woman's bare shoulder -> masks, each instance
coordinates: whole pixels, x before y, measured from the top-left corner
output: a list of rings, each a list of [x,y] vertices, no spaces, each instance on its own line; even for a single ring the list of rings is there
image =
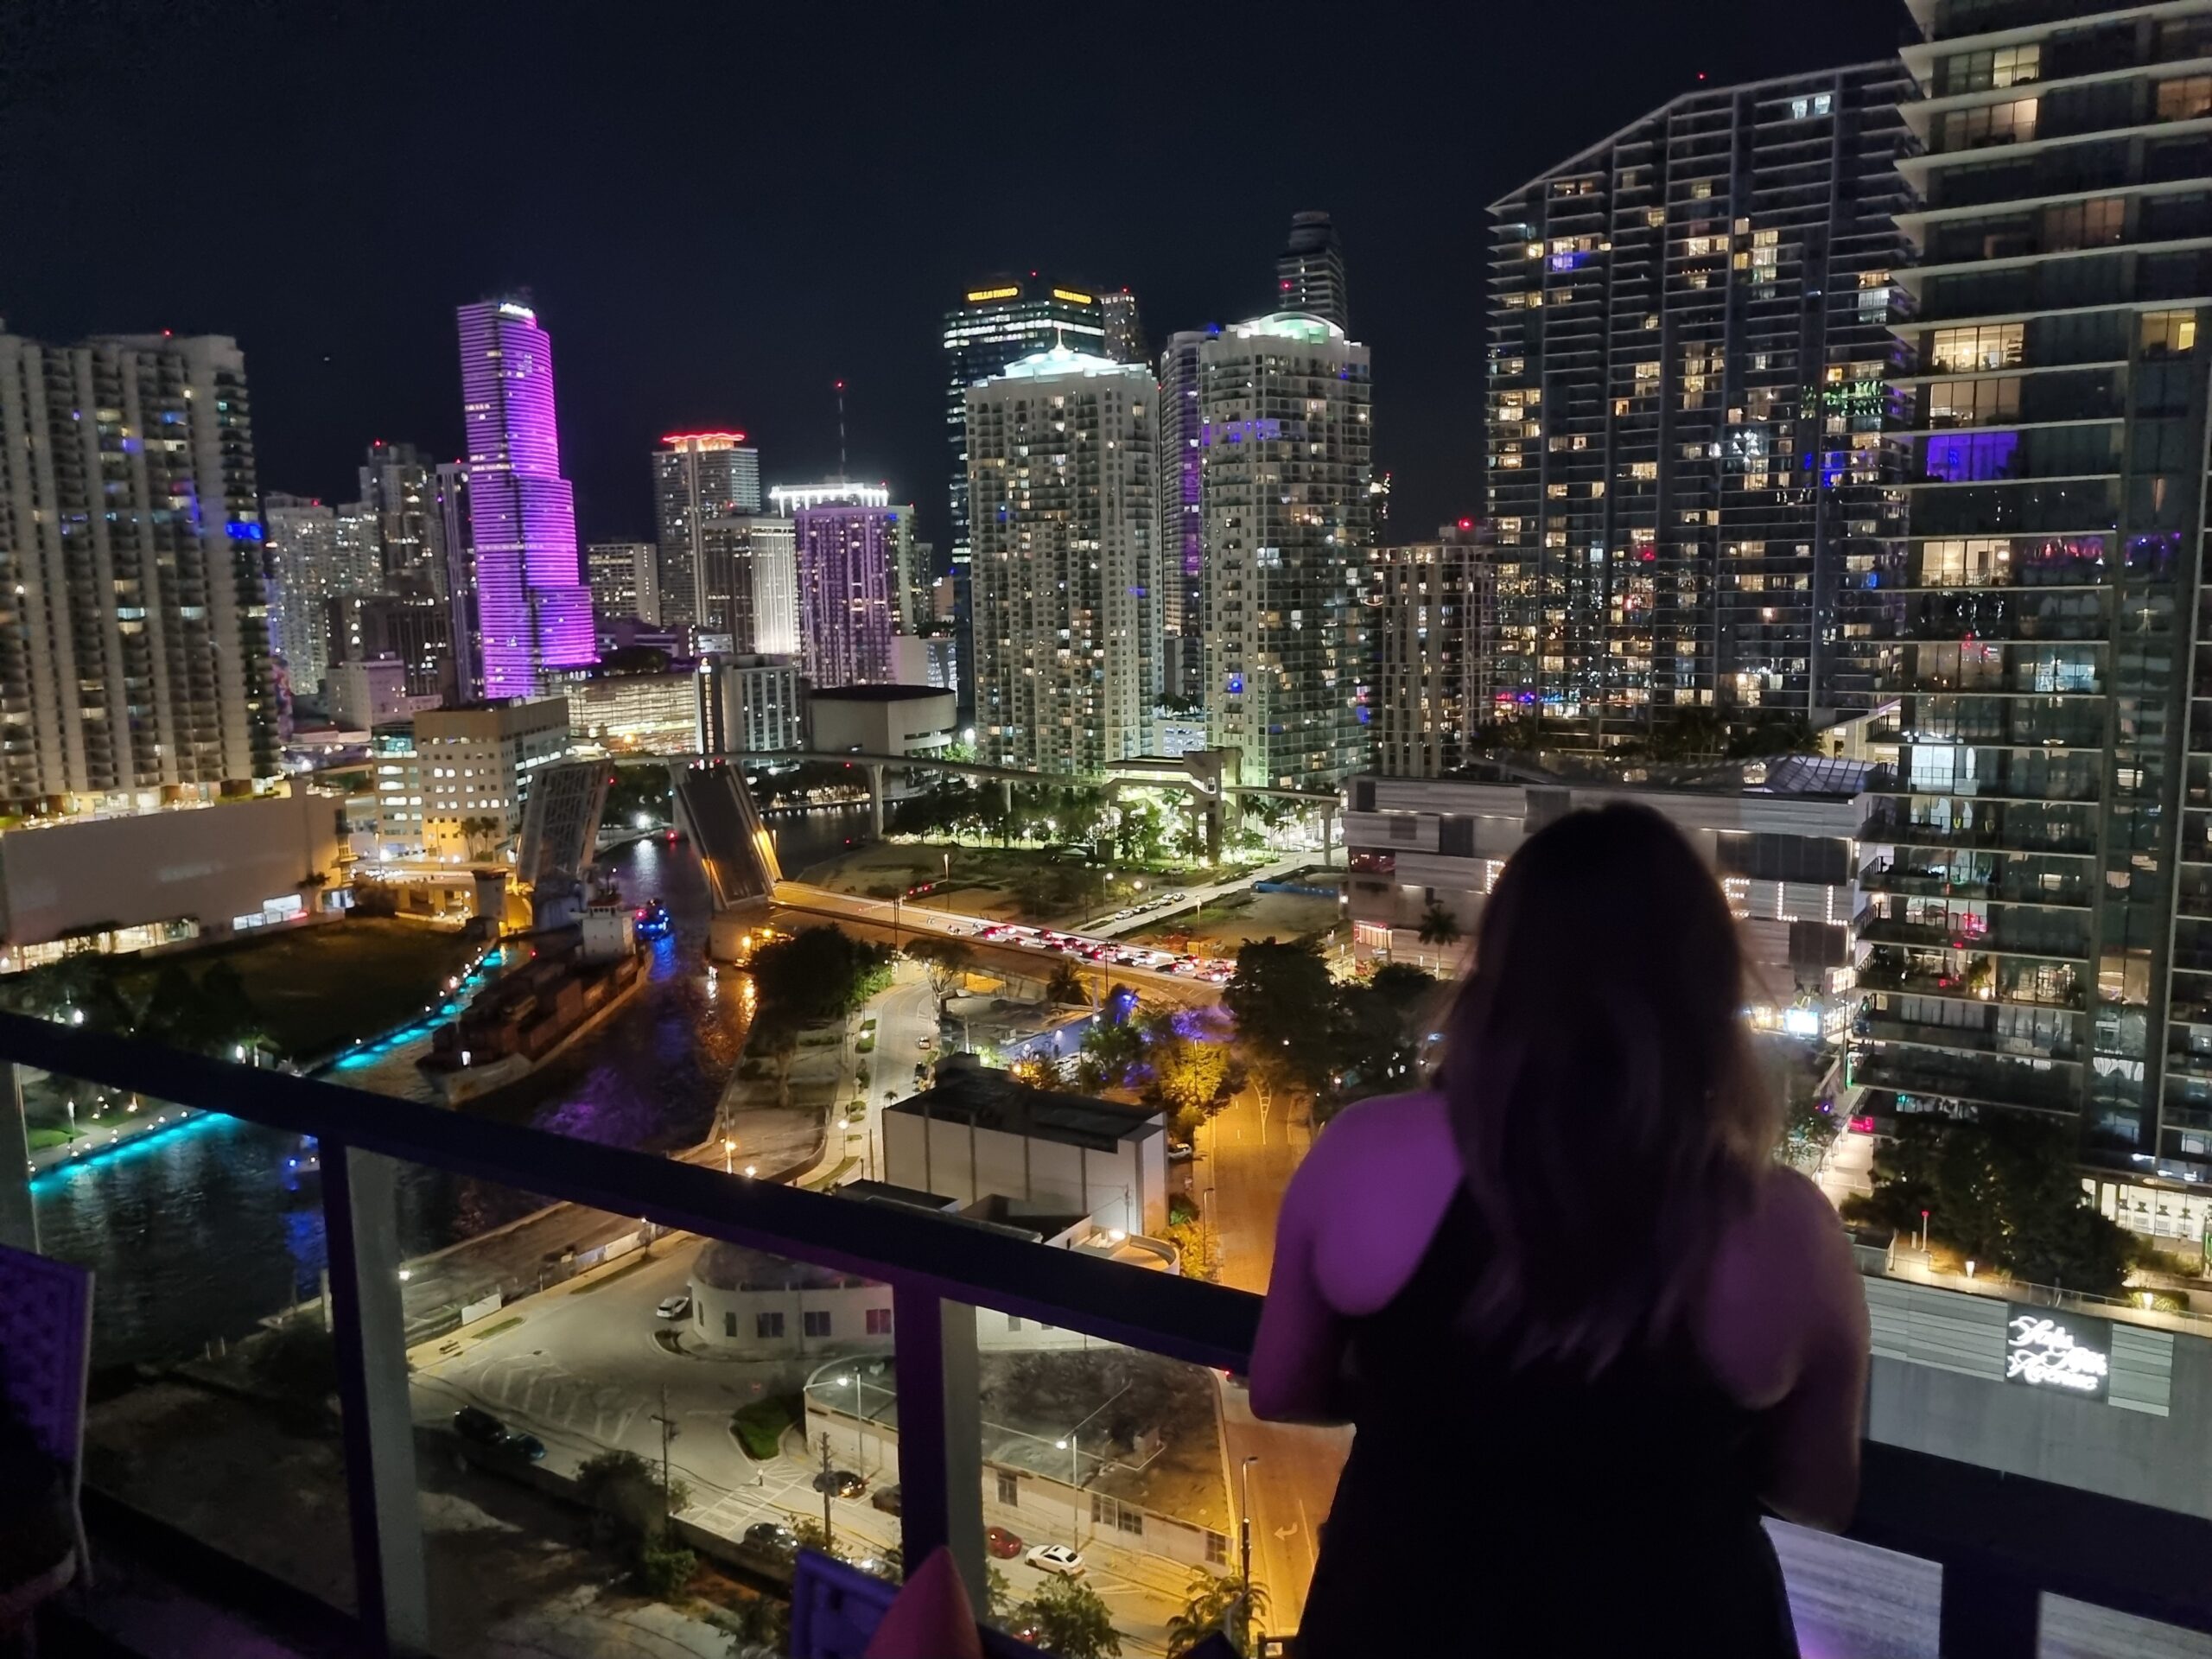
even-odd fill
[[[1389,1300],[1413,1272],[1460,1180],[1460,1169],[1444,1098],[1431,1092],[1363,1101],[1341,1112],[1321,1134],[1296,1175],[1286,1200],[1281,1236],[1309,1248],[1316,1283],[1323,1298],[1340,1313],[1369,1313]]]
[[[1850,1323],[1850,1305],[1863,1298],[1840,1216],[1817,1185],[1796,1170],[1777,1165],[1764,1171],[1753,1208],[1721,1236],[1714,1261],[1703,1321],[1705,1350],[1725,1385],[1747,1405],[1764,1406],[1787,1391],[1812,1351]]]
[[[1449,1179],[1457,1179],[1457,1165],[1447,1107],[1443,1096],[1431,1090],[1361,1100],[1337,1114],[1317,1137],[1298,1173],[1302,1178],[1312,1170],[1319,1181],[1386,1176],[1393,1171],[1434,1167],[1440,1160]]]

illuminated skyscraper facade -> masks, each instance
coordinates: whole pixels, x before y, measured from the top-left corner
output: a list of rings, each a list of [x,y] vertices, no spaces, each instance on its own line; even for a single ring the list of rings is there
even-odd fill
[[[1205,702],[1212,743],[1240,751],[1240,784],[1330,790],[1370,763],[1365,582],[1368,564],[1370,456],[1370,352],[1336,325],[1311,315],[1277,314],[1237,324],[1200,345],[1200,435],[1207,626]]]
[[[1160,695],[1187,700],[1203,697],[1205,605],[1203,582],[1205,529],[1201,501],[1202,466],[1199,366],[1199,348],[1218,328],[1171,334],[1159,361],[1155,436],[1154,492],[1159,521],[1155,541],[1160,562],[1159,614],[1161,639]]]
[[[1885,537],[1899,531],[1907,448],[1885,378],[1899,353],[1890,326],[1909,303],[1894,277],[1906,250],[1894,216],[1905,202],[1897,160],[1910,143],[1898,105],[1909,83],[1894,60],[1685,94],[1491,205],[1488,517],[1496,531],[1500,607],[1499,680],[1524,716],[1543,718],[1548,741],[1597,747],[1637,740],[1696,709],[1688,727],[1826,721],[1874,700],[1878,647],[1862,589]]]
[[[1492,696],[1491,676],[1495,650],[1495,574],[1487,557],[1486,533],[1466,522],[1440,530],[1434,542],[1377,548],[1373,554],[1370,608],[1376,669],[1371,699],[1376,771],[1385,777],[1443,777],[1468,760],[1467,735],[1487,713]]]
[[[589,593],[581,575],[571,486],[560,474],[551,344],[531,308],[513,300],[490,300],[461,307],[458,313],[467,457],[467,486],[480,649],[481,695],[491,700],[532,696],[566,671],[588,667],[598,660]]]
[[[971,499],[975,507],[972,575],[978,751],[995,765],[1097,777],[1109,762],[1146,754],[1158,694],[1157,514],[1153,499],[1154,381],[1148,369],[1060,347],[1022,360],[968,393]]]
[[[802,507],[794,514],[802,664],[807,679],[817,688],[895,682],[893,625],[896,613],[893,591],[897,508],[846,505]]]
[[[439,511],[434,472],[411,443],[372,441],[359,471],[359,498],[378,515],[380,563],[386,591],[445,594],[447,570],[442,519]]]
[[[740,431],[673,434],[664,438],[652,460],[659,556],[657,585],[660,609],[650,620],[671,630],[702,626],[707,612],[707,588],[702,554],[704,525],[733,514],[758,514],[763,508],[759,453]]]
[[[702,649],[746,656],[793,656],[799,652],[799,613],[795,524],[781,515],[728,515],[708,521],[702,528],[700,541],[706,608],[698,626]]]
[[[1105,311],[1095,290],[1007,276],[989,279],[966,291],[962,303],[946,313],[942,339],[947,368],[945,428],[950,462],[949,491],[957,651],[963,669],[958,716],[963,722],[973,720],[972,650],[969,580],[971,539],[967,491],[966,397],[969,388],[1005,371],[1012,363],[1058,346],[1109,357]]]
[[[82,804],[151,807],[162,788],[241,785],[276,774],[279,709],[271,676],[264,527],[255,470],[251,409],[242,353],[227,337],[108,336],[60,347],[0,332],[0,591],[11,595],[0,614],[0,804],[10,811],[38,810],[65,797]]]

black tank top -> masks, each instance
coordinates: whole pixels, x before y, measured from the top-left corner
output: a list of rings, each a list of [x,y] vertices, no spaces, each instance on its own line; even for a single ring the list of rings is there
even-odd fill
[[[1512,1365],[1503,1345],[1465,1332],[1459,1319],[1487,1245],[1478,1211],[1464,1188],[1454,1198],[1413,1276],[1382,1310],[1351,1322],[1347,1368],[1356,1439],[1325,1528],[1300,1630],[1299,1659],[1398,1659],[1399,1656],[1623,1654],[1794,1659],[1797,1650],[1777,1565],[1761,1524],[1754,1470],[1758,1417],[1728,1398],[1691,1351],[1643,1351],[1624,1357],[1593,1380],[1558,1364]]]

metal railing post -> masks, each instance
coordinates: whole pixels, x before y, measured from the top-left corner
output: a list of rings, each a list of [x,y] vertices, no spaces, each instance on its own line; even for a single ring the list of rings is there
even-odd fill
[[[397,1164],[392,1159],[349,1147],[327,1138],[321,1143],[324,1208],[358,1607],[362,1624],[388,1653],[411,1654],[429,1650],[429,1610],[407,1370],[395,1201]]]
[[[980,1393],[974,1306],[938,1298],[926,1290],[893,1282],[894,1367],[899,1403],[899,1471],[903,1561],[910,1573],[939,1545],[948,1546],[978,1618],[988,1609],[982,1520]]]
[[[35,1212],[31,1192],[28,1129],[22,1106],[21,1068],[12,1063],[0,1062],[4,1077],[0,1077],[0,1244],[39,1254]]]

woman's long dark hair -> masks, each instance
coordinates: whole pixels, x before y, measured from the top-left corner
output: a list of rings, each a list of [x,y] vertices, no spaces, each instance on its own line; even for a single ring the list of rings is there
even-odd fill
[[[1451,1016],[1444,1087],[1467,1182],[1492,1243],[1466,1312],[1475,1328],[1504,1343],[1519,1363],[1560,1362],[1594,1376],[1629,1350],[1667,1341],[1697,1307],[1719,1234],[1750,1208],[1778,1131],[1778,1109],[1756,1080],[1741,1018],[1742,963],[1738,929],[1714,877],[1679,832],[1657,813],[1639,806],[1613,805],[1566,815],[1530,836],[1507,863],[1479,918],[1474,965]]]

